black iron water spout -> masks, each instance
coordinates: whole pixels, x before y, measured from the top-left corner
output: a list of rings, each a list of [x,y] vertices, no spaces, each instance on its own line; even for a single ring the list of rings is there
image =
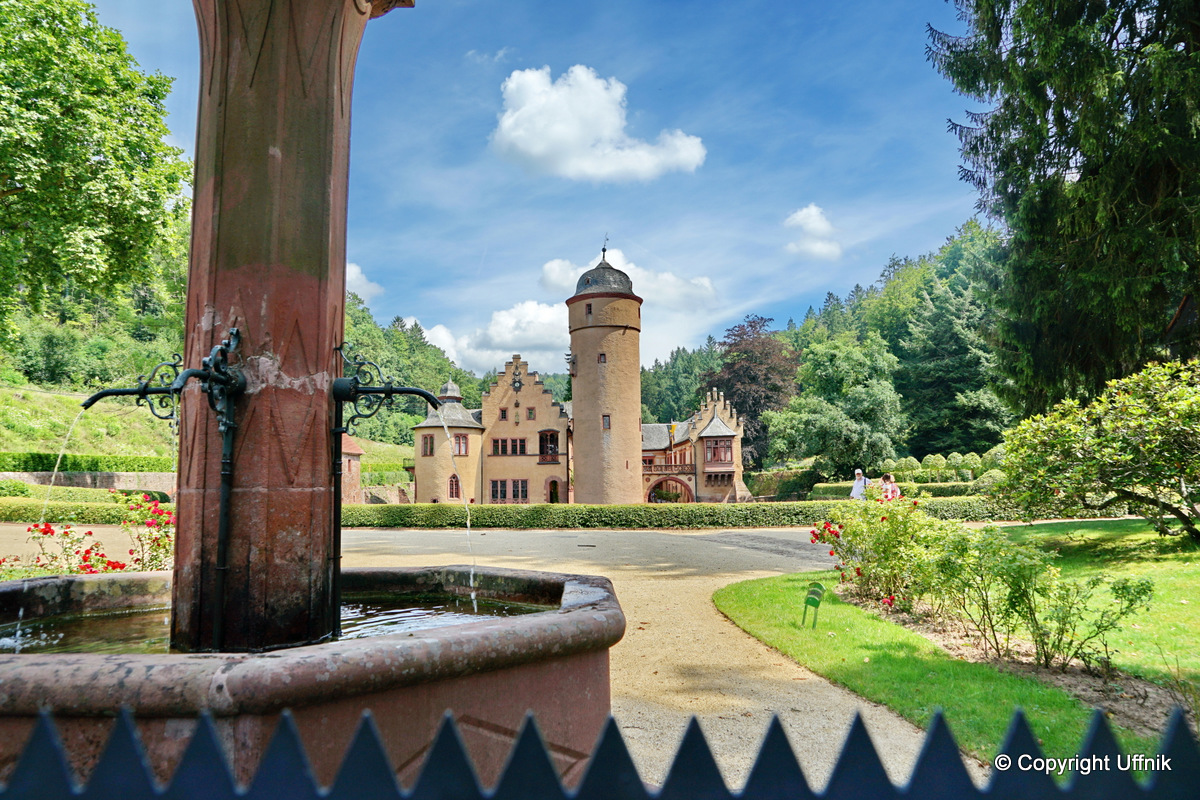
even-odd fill
[[[168,421],[174,426],[178,424],[174,398],[181,394],[189,380],[196,378],[217,417],[219,430],[222,435],[222,451],[215,591],[219,612],[213,619],[213,648],[219,652],[223,644],[223,616],[228,547],[231,524],[230,507],[234,473],[233,468],[234,438],[237,426],[234,411],[236,397],[244,392],[246,384],[242,371],[229,363],[229,356],[238,348],[240,333],[237,328],[231,328],[226,339],[212,349],[209,356],[203,359],[201,368],[180,369],[182,360],[177,354],[174,361],[161,363],[148,375],[141,378],[137,387],[126,389],[106,389],[91,395],[82,405],[85,410],[104,397],[121,396],[137,396],[139,405],[146,405],[155,416]],[[150,396],[160,396],[156,402]]]
[[[417,388],[394,385],[392,378],[383,378],[379,366],[358,356],[351,360],[345,352],[352,345],[344,344],[336,349],[343,358],[344,366],[352,374],[333,380],[332,394],[335,401],[332,456],[334,501],[332,557],[328,577],[331,587],[331,603],[335,637],[341,635],[340,613],[341,576],[342,435],[349,433],[359,420],[372,417],[383,408],[392,408],[396,395],[409,395],[421,397],[435,409],[440,407],[441,401],[430,392]],[[355,411],[347,420],[343,420],[345,403],[352,403]],[[376,381],[382,385],[365,385]]]

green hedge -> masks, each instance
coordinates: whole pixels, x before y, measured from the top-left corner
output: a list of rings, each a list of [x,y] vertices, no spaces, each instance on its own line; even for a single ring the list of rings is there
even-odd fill
[[[171,472],[174,468],[174,461],[171,457],[154,456],[93,455],[67,454],[63,458],[58,471],[67,472]],[[53,472],[59,455],[52,453],[22,452],[0,452],[0,472]]]
[[[814,469],[800,469],[798,470],[776,470],[764,472],[744,472],[744,481],[751,494],[757,497],[765,496],[798,499],[809,499],[808,494],[823,476]]]
[[[46,504],[41,499],[0,497],[0,522],[33,523],[43,518],[43,506],[45,510],[44,520],[53,523],[70,523],[74,525],[99,525],[104,524],[117,525],[121,523],[126,513],[125,507],[109,501],[101,503],[93,502],[87,503],[52,501]],[[173,504],[161,504],[165,510],[174,510]]]
[[[472,528],[547,529],[613,528],[624,529],[755,527],[791,527],[812,525],[825,520],[831,510],[845,500],[728,504],[653,504],[594,506],[571,504],[491,505],[470,506]],[[347,527],[435,528],[464,528],[467,514],[461,504],[343,505],[342,522]],[[961,497],[957,498],[932,498],[920,501],[927,513],[940,518],[983,521],[995,518],[995,507],[988,497]]]
[[[570,504],[492,505],[471,506],[471,523],[473,528],[548,529],[615,528],[624,529],[718,528],[731,527],[799,527],[817,524],[827,518],[831,510],[849,501],[841,500],[729,504],[649,504],[598,506]],[[347,527],[429,528],[465,528],[466,514],[461,504],[346,504],[342,510],[342,524]],[[42,518],[44,504],[46,521],[79,525],[120,524],[126,509],[115,503],[74,503],[55,501],[45,504],[37,498],[0,497],[0,522],[32,523]],[[967,521],[984,521],[1019,518],[1009,510],[1003,509],[989,496],[929,498],[918,501],[927,513],[937,518]],[[174,510],[173,504],[162,504],[164,510]]]
[[[360,485],[364,487],[379,486],[389,486],[397,484],[406,484],[412,482],[412,475],[406,471],[382,471],[370,470],[372,471],[362,471]]]
[[[922,484],[899,482],[898,486],[904,496],[914,498],[923,493],[927,493],[932,497],[960,497],[974,494],[972,482],[953,482]],[[814,486],[809,496],[809,500],[838,499],[845,499],[849,498],[853,482],[840,482],[838,483],[821,483]],[[878,487],[878,481],[872,482]]]
[[[364,473],[369,472],[402,472],[415,466],[415,459],[403,459],[400,461],[361,462],[361,466]]]
[[[108,502],[113,503],[122,502],[123,496],[104,488],[54,486],[49,489],[49,499],[53,502],[100,503]],[[31,484],[11,479],[0,480],[0,497],[26,497],[41,501],[47,498],[47,486]],[[161,502],[166,502],[170,499],[166,492],[147,490],[136,490],[129,493],[139,495],[146,495]]]

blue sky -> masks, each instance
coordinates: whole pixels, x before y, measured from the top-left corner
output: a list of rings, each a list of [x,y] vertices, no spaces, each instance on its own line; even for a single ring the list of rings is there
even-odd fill
[[[975,193],[957,178],[958,146],[945,124],[978,107],[953,91],[925,60],[926,25],[959,32],[952,5],[940,1],[848,0],[839,4],[756,0],[717,4],[680,0],[616,0],[594,5],[548,0],[421,0],[369,23],[358,61],[353,110],[348,237],[349,280],[383,324],[397,316],[416,320],[462,366],[479,374],[520,352],[536,370],[560,372],[568,345],[565,303],[580,272],[597,262],[607,234],[610,262],[630,273],[643,304],[642,362],[665,358],[674,347],[695,347],[750,314],[798,321],[830,291],[843,296],[857,283],[871,284],[892,254],[916,256],[935,249],[974,213]],[[198,56],[192,3],[179,0],[98,0],[98,18],[123,33],[141,67],[177,78],[168,104],[173,143],[193,152]]]

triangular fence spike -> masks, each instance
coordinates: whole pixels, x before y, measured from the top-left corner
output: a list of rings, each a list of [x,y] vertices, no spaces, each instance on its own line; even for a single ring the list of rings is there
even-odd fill
[[[123,707],[112,730],[104,751],[90,776],[82,794],[84,798],[100,798],[119,797],[123,800],[154,800],[159,796],[153,779],[146,764],[145,755],[140,743],[132,714],[128,707]]]
[[[359,725],[328,796],[332,800],[359,800],[364,797],[373,800],[399,800],[401,794],[394,770],[383,746],[378,729],[369,710],[363,712]]]
[[[521,800],[532,797],[541,800],[557,800],[565,796],[562,786],[532,714],[527,714],[516,743],[492,795],[492,800]]]
[[[648,800],[648,792],[635,766],[615,720],[609,717],[577,790],[573,800]]]
[[[211,716],[207,711],[200,715],[191,739],[171,779],[164,797],[170,800],[233,800],[237,795],[237,789]]]
[[[481,800],[483,796],[477,777],[451,715],[447,713],[425,760],[409,800]]]
[[[1035,760],[1043,757],[1042,751],[1022,710],[1018,708],[1014,712],[1002,745],[993,763],[991,779],[987,792],[989,800],[1059,800],[1062,794],[1051,777],[1046,772],[1019,768],[1019,760],[1023,755]],[[1009,766],[1001,769],[999,765],[1004,756]]]
[[[290,711],[284,710],[245,796],[254,800],[299,800],[318,799],[319,793],[297,727]]]
[[[658,795],[658,800],[728,800],[731,795],[722,777],[697,719],[691,717],[678,752],[665,780],[661,791]]]
[[[940,709],[934,713],[905,794],[912,797],[968,798],[979,796],[980,792],[971,779],[963,763],[959,748]]]
[[[1200,783],[1200,746],[1192,734],[1183,709],[1175,707],[1161,741],[1158,753],[1162,758],[1169,759],[1169,767],[1152,771],[1148,784],[1147,797],[1153,800],[1194,800]]]
[[[72,773],[50,714],[47,710],[43,710],[39,715],[29,740],[1,797],[5,800],[66,800],[74,798]]]
[[[1093,712],[1089,728],[1079,752],[1079,766],[1074,769],[1068,790],[1072,795],[1097,800],[1124,800],[1136,794],[1140,788],[1129,771],[1121,769],[1121,749],[1113,734],[1103,710],[1097,709]]]
[[[888,777],[860,714],[856,712],[844,745],[835,765],[828,785],[822,795],[823,800],[858,800],[863,797],[878,800],[897,797],[897,790]]]
[[[745,786],[739,797],[743,800],[814,800],[815,796],[806,780],[778,716],[774,716],[769,724],[767,732]]]

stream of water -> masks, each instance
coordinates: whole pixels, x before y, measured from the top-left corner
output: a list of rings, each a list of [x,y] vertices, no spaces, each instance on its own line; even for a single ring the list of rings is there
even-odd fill
[[[41,513],[38,522],[39,525],[45,522],[45,518],[52,491],[58,474],[71,436],[76,425],[87,409],[81,409],[73,420],[69,426],[55,464],[51,479],[47,488]]]
[[[465,525],[466,542],[469,556],[471,560],[469,577],[470,597],[473,603],[476,601],[475,576],[476,561],[473,551],[471,540],[471,513],[467,490],[463,483],[456,460],[454,442],[440,405],[436,411],[445,433],[451,457],[452,469],[459,482],[460,490],[460,498],[465,511],[466,520]]]

